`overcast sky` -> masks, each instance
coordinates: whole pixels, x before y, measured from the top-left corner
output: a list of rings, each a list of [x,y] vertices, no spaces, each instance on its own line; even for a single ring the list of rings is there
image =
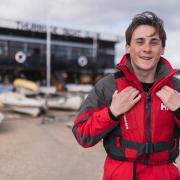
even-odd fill
[[[152,0],[148,1],[136,0],[72,0],[4,0],[0,0],[0,18],[3,18],[16,20],[20,20],[45,24],[45,23],[49,22],[53,25],[64,27],[80,29],[81,30],[88,30],[98,32],[110,33],[124,36],[124,32],[134,15],[143,11],[147,10],[155,12],[158,15],[164,20],[165,26],[167,33],[167,43],[166,52],[164,56],[170,60],[174,67],[180,68],[180,0]],[[124,52],[124,44],[122,44],[119,53],[119,58]]]

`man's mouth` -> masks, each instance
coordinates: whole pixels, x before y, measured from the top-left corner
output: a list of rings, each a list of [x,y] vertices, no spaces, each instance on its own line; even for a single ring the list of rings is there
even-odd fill
[[[144,60],[151,60],[153,58],[151,57],[141,56],[140,58]]]

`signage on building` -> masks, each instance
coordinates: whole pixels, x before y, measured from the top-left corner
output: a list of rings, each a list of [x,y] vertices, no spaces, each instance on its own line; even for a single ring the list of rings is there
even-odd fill
[[[115,35],[110,34],[98,33],[93,32],[89,31],[84,31],[73,29],[60,27],[54,26],[50,26],[50,30],[52,34],[63,35],[68,36],[72,36],[82,38],[88,38],[99,39],[108,40],[119,41],[120,39],[120,37]],[[3,19],[0,19],[0,27],[5,27],[10,28],[27,31],[38,32],[42,33],[46,33],[47,29],[47,26],[44,24],[33,23],[20,21],[15,21]]]

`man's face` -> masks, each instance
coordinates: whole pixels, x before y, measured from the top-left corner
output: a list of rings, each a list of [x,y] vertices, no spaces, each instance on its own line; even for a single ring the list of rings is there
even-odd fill
[[[159,33],[155,33],[155,28],[151,26],[147,25],[139,25],[134,31],[132,35],[130,46],[128,45],[126,45],[126,53],[129,53],[131,58],[131,62],[134,70],[134,68],[140,71],[152,71],[156,69],[158,61],[159,61],[160,55],[164,53],[164,48],[162,47],[162,43],[159,37]]]

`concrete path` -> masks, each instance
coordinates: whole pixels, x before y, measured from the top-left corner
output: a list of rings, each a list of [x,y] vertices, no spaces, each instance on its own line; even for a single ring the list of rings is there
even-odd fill
[[[41,124],[41,118],[31,118],[27,116],[23,116],[14,114],[6,114],[6,119],[0,127],[0,180],[101,180],[102,178],[104,158],[105,158],[105,153],[101,142],[94,147],[87,149],[80,147],[75,140],[70,128],[65,125],[69,121],[69,117],[73,119],[74,114],[70,112],[56,112],[57,119],[52,121],[48,121],[44,124]]]
[[[68,114],[59,113],[59,119],[52,121],[48,121],[44,124],[40,124],[42,118],[29,118],[28,116],[24,116],[10,115],[3,123],[0,128],[0,180],[100,180],[102,175],[103,169],[103,163],[105,155],[103,148],[101,143],[95,147],[87,149],[81,148],[77,143],[74,138],[70,128],[67,128],[66,124],[68,119],[64,117]]]

